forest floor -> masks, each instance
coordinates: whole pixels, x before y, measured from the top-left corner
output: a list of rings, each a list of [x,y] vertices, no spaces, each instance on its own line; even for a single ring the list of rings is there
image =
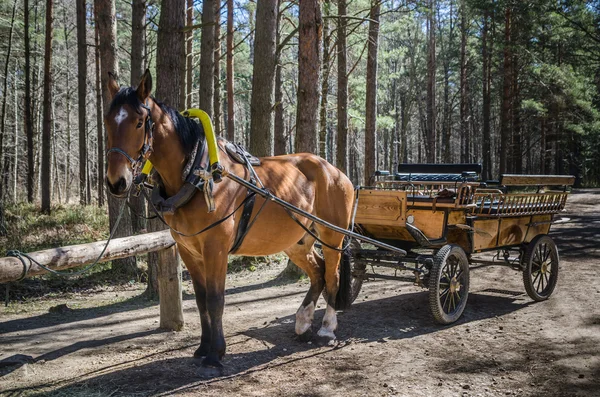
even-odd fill
[[[185,330],[177,333],[158,330],[158,305],[142,298],[143,285],[110,286],[13,304],[0,312],[0,394],[11,396],[31,395],[78,396],[250,395],[321,396],[596,396],[600,395],[600,190],[580,190],[570,196],[566,216],[572,221],[557,225],[551,233],[559,248],[561,259],[559,283],[551,300],[534,304],[524,292],[521,274],[504,267],[474,268],[471,273],[471,290],[464,316],[452,326],[436,326],[429,315],[426,291],[406,283],[391,281],[367,281],[351,310],[339,314],[338,340],[332,345],[319,341],[303,342],[294,337],[294,314],[308,287],[306,280],[286,283],[276,278],[286,262],[228,275],[224,328],[228,345],[224,374],[215,377],[191,357],[199,342],[200,326],[190,282],[185,282],[184,297]],[[325,309],[322,299],[313,326],[316,331]]]

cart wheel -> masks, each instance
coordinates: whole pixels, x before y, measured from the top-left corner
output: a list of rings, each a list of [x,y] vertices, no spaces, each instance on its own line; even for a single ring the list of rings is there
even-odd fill
[[[346,287],[350,289],[349,296],[349,302],[346,302],[347,306],[353,303],[357,297],[361,289],[366,269],[366,264],[357,264],[353,255],[353,251],[360,250],[361,246],[359,242],[353,239],[347,249],[342,252],[342,256],[340,262],[340,272],[345,271],[341,268],[345,266],[343,262],[347,261],[349,268],[344,269],[350,271],[349,277],[340,277],[340,283],[345,281],[349,284]],[[325,301],[327,302],[328,296],[325,288],[323,290],[322,295]],[[344,240],[344,245],[346,244],[346,240]]]
[[[467,302],[469,286],[469,263],[466,255],[463,249],[457,245],[444,245],[434,256],[434,260],[429,279],[429,304],[431,312],[436,322],[443,324],[450,324],[458,320],[462,314]]]
[[[559,266],[559,255],[554,241],[548,235],[537,235],[527,246],[522,260],[523,268],[523,277],[524,285],[528,295],[535,301],[543,301],[549,298],[553,292],[557,283]]]

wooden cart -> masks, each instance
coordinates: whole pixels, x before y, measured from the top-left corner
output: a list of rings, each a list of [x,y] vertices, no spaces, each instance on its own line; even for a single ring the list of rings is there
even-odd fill
[[[355,299],[365,278],[390,276],[367,273],[367,266],[381,266],[412,272],[412,276],[392,277],[412,281],[429,290],[429,304],[434,319],[443,325],[455,322],[462,314],[468,298],[470,264],[491,264],[506,265],[522,272],[525,289],[530,297],[536,301],[546,300],[552,293],[557,281],[559,266],[559,255],[555,244],[548,234],[557,213],[563,210],[568,196],[568,189],[574,182],[574,176],[502,175],[499,181],[480,182],[481,164],[434,165],[430,164],[401,164],[396,175],[378,171],[373,178],[372,187],[362,187],[357,190],[358,202],[354,225],[358,233],[407,251],[408,255],[403,257],[380,248],[371,248],[354,240],[344,255],[348,256],[352,269],[351,285]],[[493,257],[481,253],[494,252]]]

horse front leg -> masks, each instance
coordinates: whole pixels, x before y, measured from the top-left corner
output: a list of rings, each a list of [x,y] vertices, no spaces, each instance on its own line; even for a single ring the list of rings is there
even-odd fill
[[[207,295],[206,280],[204,272],[204,263],[202,259],[197,256],[192,255],[189,251],[182,246],[179,246],[179,253],[191,276],[195,293],[195,297],[200,317],[202,333],[201,334],[201,342],[199,347],[194,353],[194,357],[199,358],[206,357],[210,349],[211,341],[211,324],[209,314],[207,307]]]
[[[193,280],[193,285],[195,293],[196,301],[200,316],[202,333],[201,336],[201,343],[198,349],[194,353],[194,357],[199,358],[207,356],[210,349],[211,341],[211,333],[212,335],[209,313],[207,307],[207,295],[206,284],[204,280],[201,282],[197,280]]]
[[[210,328],[210,345],[202,365],[211,367],[222,368],[221,360],[225,354],[226,348],[226,344],[223,331],[222,320],[224,308],[224,299],[225,283],[227,267],[227,250],[214,250],[220,253],[216,255],[205,255],[206,267],[206,308],[208,313]],[[226,254],[219,254],[224,251]]]

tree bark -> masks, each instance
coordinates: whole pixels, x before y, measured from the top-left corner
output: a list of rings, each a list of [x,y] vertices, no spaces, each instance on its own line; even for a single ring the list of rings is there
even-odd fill
[[[464,140],[463,162],[470,162],[470,137],[468,119],[468,103],[467,70],[467,56],[466,52],[467,38],[466,11],[466,0],[461,0],[461,20],[460,24],[461,34],[460,71],[460,112],[461,134]]]
[[[511,148],[510,143],[512,133],[511,124],[512,90],[512,64],[511,41],[511,7],[509,4],[505,10],[504,54],[503,69],[503,90],[501,116],[500,154],[499,167],[500,174],[509,172],[511,167],[507,160],[509,152]]]
[[[287,153],[286,147],[287,143],[285,135],[285,129],[283,99],[283,84],[282,75],[281,52],[280,48],[276,53],[275,91],[274,120],[274,155],[282,155]],[[276,43],[278,49],[281,42],[280,22],[281,20],[281,12],[277,12],[277,28]],[[280,9],[281,0],[278,0],[278,10]]]
[[[426,128],[426,155],[428,163],[434,163],[436,159],[436,83],[436,45],[435,20],[436,0],[429,0],[429,6],[427,23],[428,37],[427,75],[427,92],[426,107],[427,111]]]
[[[190,31],[185,34],[186,38],[186,98],[185,102],[181,102],[181,106],[187,108],[187,109],[192,108],[192,99],[193,97],[192,93],[193,89],[193,33],[194,32]],[[192,26],[193,22],[194,4],[194,0],[187,0],[186,11],[186,26]]]
[[[320,113],[319,124],[319,154],[323,159],[331,160],[327,158],[328,147],[327,143],[328,131],[327,127],[328,109],[328,96],[329,86],[330,64],[330,42],[331,35],[328,18],[324,18],[323,23],[323,61],[322,76]],[[328,16],[329,12],[330,0],[325,0],[324,6],[326,17]]]
[[[144,57],[146,42],[146,0],[133,0],[132,5],[132,20],[131,49],[131,63],[130,86],[137,87],[141,80],[144,70]],[[146,204],[143,194],[136,197],[132,195],[129,198],[131,213],[132,233],[140,233],[146,226],[146,220],[142,217],[146,216]]]
[[[202,30],[201,43],[200,66],[199,93],[199,108],[203,110],[212,118],[213,113],[214,89],[214,50],[215,44],[214,35],[215,13],[218,2],[214,0],[204,0],[202,10]]]
[[[273,155],[273,136],[272,127],[273,105],[273,95],[276,60],[276,47],[278,0],[259,0],[257,3],[254,54],[254,63],[252,85],[250,132],[250,152],[259,157]]]
[[[30,36],[29,29],[30,25],[29,16],[29,0],[24,0],[24,33],[25,81],[24,125],[27,142],[27,201],[31,204],[34,200],[34,185],[35,181],[34,164],[34,137],[32,113],[31,82],[31,64],[30,41]]]
[[[103,110],[104,115],[108,112],[112,98],[107,86],[110,71],[117,77],[118,75],[117,42],[115,8],[114,0],[95,0],[95,4],[97,11],[96,15],[98,27],[100,65],[101,75],[101,83]],[[124,211],[121,220],[115,232],[115,237],[122,237],[132,235],[131,218],[129,210],[122,201],[109,195],[108,198],[109,220],[111,230],[114,228],[120,212]],[[136,268],[136,257],[130,257],[113,262],[113,267],[120,267],[128,271]],[[104,144],[107,144],[105,136]]]
[[[131,45],[131,67],[130,82],[131,86],[136,87],[141,80],[144,70],[144,57],[146,42],[146,0],[132,0],[132,22]]]
[[[380,0],[372,0],[370,14],[368,46],[366,90],[366,104],[365,117],[366,121],[365,130],[365,159],[364,182],[366,186],[370,186],[370,181],[377,167],[377,132],[376,128],[377,116],[377,65],[378,43],[379,26]]]
[[[346,0],[338,0],[338,7],[337,58],[337,120],[336,165],[342,172],[348,173],[348,88],[346,35],[347,21],[345,17],[347,13],[347,9]]]
[[[185,45],[183,29],[185,25],[185,14],[186,0],[162,0],[157,43],[156,97],[168,104],[176,109],[182,106],[180,94],[182,75],[172,71],[180,71],[185,61]],[[148,255],[149,275],[157,275],[158,285],[158,291],[161,301],[161,327],[180,331],[183,325],[183,319],[181,305],[181,270],[177,250],[171,249]],[[157,218],[149,222],[148,228],[153,231],[164,229],[165,227]],[[147,295],[155,295],[156,291],[152,290],[156,285],[150,277],[147,288]],[[162,313],[166,307],[170,307],[170,313]],[[210,72],[210,79],[212,85],[213,71]],[[214,26],[210,27],[214,33]]]
[[[233,0],[227,0],[227,63],[226,67],[227,81],[227,140],[234,142],[235,140],[235,127],[234,94],[234,41],[233,43],[234,35],[233,21],[234,15],[234,7]]]
[[[213,104],[214,112],[213,120],[215,133],[219,135],[221,134],[222,125],[221,121],[222,117],[222,109],[221,104],[222,100],[221,95],[221,61],[220,63],[221,55],[221,25],[220,2],[217,2],[217,11],[215,17],[215,21],[214,32],[215,36],[214,63],[214,100]]]
[[[97,8],[94,3],[94,22],[95,49],[94,53],[95,59],[95,70],[96,112],[97,144],[97,203],[100,208],[104,206],[104,141],[103,124],[103,106],[102,99],[101,76],[100,58],[99,39],[97,12]]]
[[[86,98],[87,88],[87,53],[86,30],[86,0],[76,0],[77,28],[78,74],[78,101],[79,145],[79,190],[80,204],[83,205],[87,204],[86,184],[87,176],[87,169],[86,169],[88,154],[87,156],[86,109],[87,102]]]
[[[490,68],[491,58],[491,43],[489,37],[489,28],[488,24],[489,20],[489,13],[485,11],[482,30],[482,71],[483,103],[482,116],[483,120],[482,133],[483,176],[485,180],[490,180],[492,177],[491,138],[490,124],[491,104],[490,90],[491,84]]]
[[[41,174],[42,184],[41,195],[42,199],[41,204],[41,211],[45,213],[50,213],[51,197],[51,192],[50,188],[51,182],[50,168],[51,156],[51,114],[52,100],[51,96],[52,80],[52,70],[51,65],[52,61],[53,17],[53,0],[46,0],[46,16],[45,39],[44,75],[43,98],[43,121]]]
[[[319,0],[306,0],[299,3],[299,41],[298,64],[298,82],[295,149],[297,153],[303,152],[318,153],[317,127],[320,93],[320,84],[322,29],[323,24]]]
[[[0,124],[1,131],[0,132],[0,169],[4,175],[6,166],[4,166],[5,158],[4,160],[5,154],[3,150],[3,141],[6,134],[6,105],[8,97],[7,91],[8,83],[8,70],[11,57],[12,43],[12,38],[13,34],[17,1],[14,0],[12,12],[11,23],[9,31],[9,37],[6,58],[4,68],[4,73],[2,95],[3,95],[1,119]],[[5,183],[0,183],[0,201],[4,200],[4,189]]]

